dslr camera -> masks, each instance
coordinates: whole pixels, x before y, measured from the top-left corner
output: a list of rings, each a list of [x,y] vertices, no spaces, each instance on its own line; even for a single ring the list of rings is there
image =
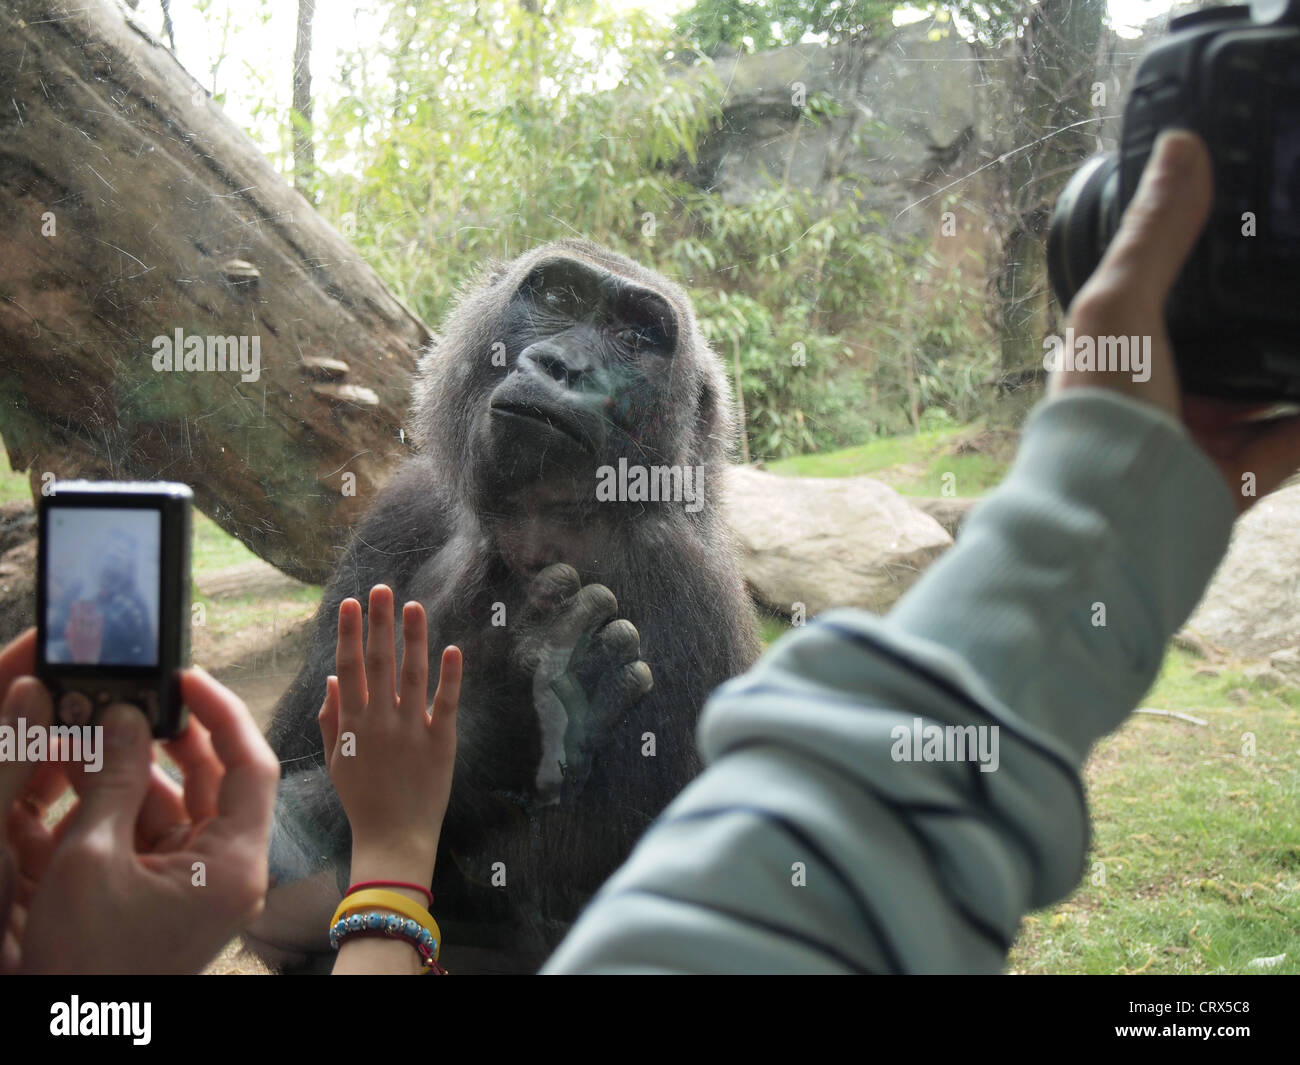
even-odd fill
[[[1205,9],[1172,19],[1168,36],[1151,46],[1140,59],[1124,111],[1119,151],[1093,157],[1067,182],[1051,218],[1048,243],[1048,275],[1061,306],[1067,307],[1099,262],[1133,196],[1158,134],[1171,126],[1193,130],[1207,143],[1213,164],[1214,200],[1211,216],[1166,305],[1166,320],[1184,389],[1203,395],[1258,401],[1300,401],[1300,0],[1254,0],[1253,4]]]

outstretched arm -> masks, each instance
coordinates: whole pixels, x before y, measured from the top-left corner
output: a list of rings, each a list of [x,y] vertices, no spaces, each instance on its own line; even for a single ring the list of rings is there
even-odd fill
[[[1194,419],[1184,411],[1162,318],[1163,301],[1209,207],[1209,166],[1205,150],[1183,136],[1190,167],[1178,174],[1165,139],[1105,261],[1072,308],[1076,333],[1153,336],[1150,388],[1096,374],[1075,375],[1027,424],[1019,458],[1006,480],[970,517],[957,546],[916,585],[886,620],[849,610],[832,613],[780,642],[753,670],[719,689],[704,713],[699,736],[710,767],[662,816],[549,961],[545,971],[908,972],[998,971],[1024,912],[1063,897],[1079,880],[1089,832],[1078,772],[1092,743],[1121,722],[1156,676],[1166,641],[1190,613],[1225,549],[1240,499],[1228,490],[1244,470],[1257,471],[1261,492],[1275,486],[1300,459],[1296,424]]]

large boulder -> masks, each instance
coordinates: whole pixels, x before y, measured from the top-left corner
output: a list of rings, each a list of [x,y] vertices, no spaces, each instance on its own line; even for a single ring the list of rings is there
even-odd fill
[[[1241,656],[1265,657],[1281,650],[1300,646],[1300,484],[1280,490],[1260,500],[1237,522],[1227,555],[1186,627],[1212,643]]]
[[[755,599],[770,609],[788,616],[802,603],[808,617],[833,606],[857,606],[880,613],[888,609],[930,563],[952,545],[952,538],[935,519],[913,507],[893,489],[868,477],[823,479],[779,476],[750,467],[735,467],[729,479],[729,510],[741,549],[745,578]]]

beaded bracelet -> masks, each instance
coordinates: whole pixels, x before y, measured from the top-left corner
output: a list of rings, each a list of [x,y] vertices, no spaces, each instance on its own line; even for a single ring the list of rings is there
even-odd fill
[[[329,936],[331,947],[336,950],[349,938],[367,936],[381,936],[404,939],[414,947],[421,956],[423,969],[427,972],[443,972],[436,962],[440,945],[431,932],[412,919],[395,914],[381,911],[369,911],[362,913],[354,912],[338,920],[330,929]]]
[[[425,972],[446,973],[437,963],[441,942],[441,933],[435,920],[429,912],[407,897],[392,891],[369,887],[351,892],[342,899],[331,920],[330,931],[331,946],[336,950],[345,938],[356,935],[381,935],[406,939],[421,953]]]

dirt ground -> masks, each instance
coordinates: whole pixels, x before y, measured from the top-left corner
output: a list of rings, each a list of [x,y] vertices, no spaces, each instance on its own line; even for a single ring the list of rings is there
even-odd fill
[[[288,687],[304,659],[309,622],[315,611],[315,602],[303,602],[303,587],[260,560],[200,577],[199,590],[206,600],[205,622],[192,628],[192,659],[243,699],[261,728],[267,727],[276,701]],[[204,972],[215,975],[270,975],[270,970],[234,939]]]

